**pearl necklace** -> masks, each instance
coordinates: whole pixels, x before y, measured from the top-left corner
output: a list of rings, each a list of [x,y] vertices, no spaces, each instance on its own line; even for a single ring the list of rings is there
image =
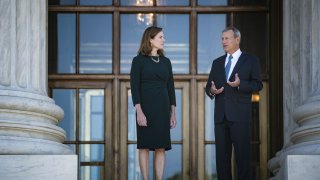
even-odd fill
[[[155,59],[151,56],[150,55],[151,60],[155,62],[155,63],[159,63],[160,59],[159,60],[159,56],[157,56],[157,59]]]

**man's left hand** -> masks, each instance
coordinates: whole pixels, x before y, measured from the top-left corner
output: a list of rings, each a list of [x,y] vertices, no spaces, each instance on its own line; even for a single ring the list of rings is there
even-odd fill
[[[237,72],[235,75],[235,80],[233,82],[227,81],[228,84],[233,87],[239,87],[240,85],[240,79]]]

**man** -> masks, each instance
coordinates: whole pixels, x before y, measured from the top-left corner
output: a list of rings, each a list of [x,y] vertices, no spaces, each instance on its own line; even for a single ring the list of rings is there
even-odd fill
[[[241,35],[239,29],[232,27],[228,27],[222,31],[222,44],[226,54],[214,60],[212,64],[211,71],[206,86],[206,93],[211,99],[215,98],[215,112],[214,119],[215,123],[216,151],[216,162],[218,178],[220,180],[232,180],[231,171],[231,162],[232,144],[234,149],[237,166],[237,174],[238,180],[251,180],[250,161],[250,129],[249,125],[251,120],[251,105],[251,97],[253,92],[261,90],[263,86],[260,77],[259,62],[257,58],[240,50],[240,45]]]

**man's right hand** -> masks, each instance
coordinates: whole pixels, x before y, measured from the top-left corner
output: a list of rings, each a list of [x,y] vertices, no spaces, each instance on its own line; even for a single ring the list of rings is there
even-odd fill
[[[222,93],[224,89],[224,87],[222,87],[219,89],[217,89],[213,81],[211,81],[211,90],[210,90],[212,94],[216,95]]]

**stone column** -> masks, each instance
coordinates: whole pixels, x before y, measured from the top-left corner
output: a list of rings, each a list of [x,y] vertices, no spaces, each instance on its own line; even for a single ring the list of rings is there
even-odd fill
[[[58,121],[63,118],[63,110],[55,104],[53,100],[47,96],[47,1],[43,0],[1,0],[0,3],[0,100],[0,155],[28,155],[26,154],[38,155],[43,154],[50,155],[73,154],[69,147],[61,143],[65,140],[65,133],[63,129],[57,126]]]
[[[270,179],[279,179],[283,180],[290,179],[287,173],[288,168],[292,167],[287,160],[293,158],[288,156],[293,155],[320,155],[320,65],[320,11],[320,1],[316,0],[284,0],[283,7],[283,34],[284,38],[283,45],[283,80],[284,124],[284,145],[281,151],[279,151],[275,157],[269,161],[269,168],[276,176]],[[300,164],[316,163],[309,161],[307,157],[304,162],[299,157]],[[320,163],[318,160],[317,167],[320,167]],[[315,178],[319,179],[318,173]],[[318,156],[313,157],[319,159]]]

